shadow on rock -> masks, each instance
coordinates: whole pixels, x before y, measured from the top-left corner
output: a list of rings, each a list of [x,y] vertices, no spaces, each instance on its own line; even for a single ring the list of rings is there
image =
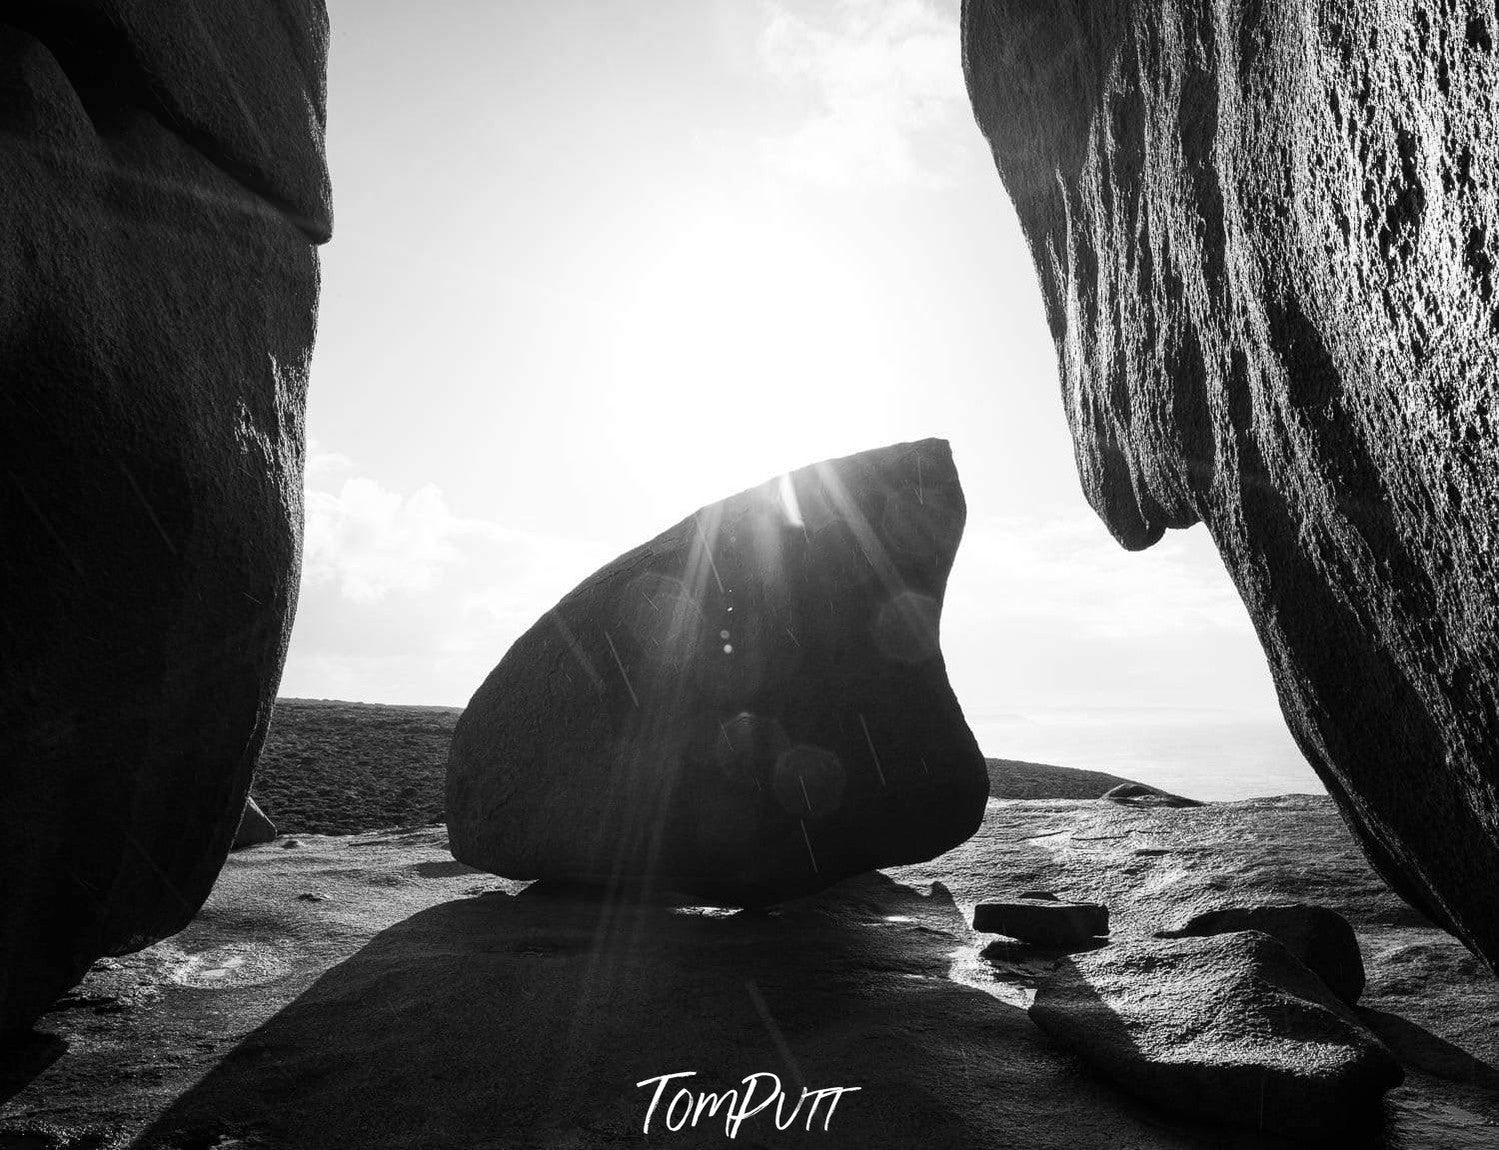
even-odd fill
[[[1409,1020],[1394,1014],[1361,1006],[1356,1012],[1364,1024],[1378,1036],[1398,1059],[1409,1068],[1453,1083],[1472,1086],[1491,1091],[1499,1091],[1499,1070],[1450,1042],[1435,1035]]]
[[[69,1044],[57,1036],[33,1031],[7,1036],[0,1044],[0,1105],[4,1104],[24,1090],[26,1086],[66,1053]]]
[[[775,1074],[785,1100],[745,1119],[737,1140],[750,1146],[814,1140],[821,1146],[1007,1145],[1044,1148],[1120,1144],[1180,1148],[1199,1146],[1203,1127],[1170,1124],[1109,1086],[1085,1080],[1017,1008],[951,977],[955,956],[971,943],[962,912],[938,883],[928,895],[875,874],[766,911],[742,912],[533,887],[513,897],[497,891],[432,907],[381,933],[246,1039],[138,1139],[137,1149],[212,1145],[228,1136],[251,1146],[463,1148],[603,1145],[642,1139],[655,1077],[688,1071],[662,1095],[649,1132],[678,1146],[724,1144],[726,1108],[686,1111],[701,1092],[742,1090],[745,1076],[762,1072],[757,1100],[769,1097]],[[830,1115],[824,1104],[807,1130],[806,1109],[793,1117],[802,1090],[855,1086]],[[692,1098],[670,1111],[678,1087]]]
[[[635,1084],[656,1076],[694,1070],[696,1077],[672,1084],[723,1092],[754,1072],[776,1073],[789,1094],[781,1118],[788,1119],[802,1087],[854,1086],[823,1131],[823,1111],[808,1135],[801,1121],[781,1135],[772,1124],[774,1107],[746,1120],[742,1135],[816,1137],[825,1143],[901,1145],[903,1119],[915,1146],[934,1125],[955,1145],[979,1139],[985,1115],[939,1104],[945,1080],[964,1081],[963,1057],[971,1058],[971,1086],[1000,1094],[1000,1052],[1030,1028],[1021,1013],[946,979],[946,957],[963,931],[962,915],[944,892],[927,897],[875,874],[850,881],[824,895],[755,915],[558,888],[532,887],[514,897],[496,891],[430,908],[381,933],[244,1041],[137,1141],[137,1147],[175,1147],[229,1135],[254,1145],[467,1147],[601,1143],[640,1136],[653,1090]],[[671,1136],[674,1144],[722,1143],[723,1110]],[[971,1050],[942,1049],[942,1035],[963,1037]]]
[[[1107,947],[1110,940],[1098,938],[1064,947],[1048,947],[1005,938],[990,942],[979,952],[979,956],[990,964],[997,973],[1034,978],[1044,977],[1047,973],[1058,968],[1068,955],[1085,953]]]

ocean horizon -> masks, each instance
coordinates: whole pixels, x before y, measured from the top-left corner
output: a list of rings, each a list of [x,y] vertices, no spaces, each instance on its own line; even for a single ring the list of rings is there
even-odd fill
[[[1326,794],[1326,789],[1303,758],[1279,716],[1226,708],[1120,706],[1027,706],[1001,711],[968,711],[964,714],[985,756],[1111,773],[1204,801],[1225,801],[1286,794]],[[329,703],[344,706],[397,707],[414,710],[462,711],[462,703],[400,703],[282,695],[278,703]]]
[[[1225,801],[1284,794],[1326,794],[1326,789],[1301,754],[1279,716],[1220,709],[1187,709],[1147,707],[1042,708],[968,713],[969,723],[986,757],[1031,761],[1116,774],[1200,800]]]

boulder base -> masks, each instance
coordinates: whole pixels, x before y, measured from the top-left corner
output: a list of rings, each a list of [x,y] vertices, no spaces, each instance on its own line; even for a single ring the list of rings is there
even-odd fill
[[[183,928],[201,907],[234,839],[278,684],[297,595],[302,516],[303,416],[318,290],[316,243],[328,230],[322,124],[326,16],[318,0],[255,0],[223,5],[157,0],[8,4],[0,15],[0,432],[0,586],[6,590],[0,666],[0,1031],[25,1028],[100,957],[133,951]]]
[[[455,729],[448,766],[446,812],[453,855],[469,865],[512,878],[592,882],[647,881],[731,904],[761,903],[812,891],[864,870],[932,858],[969,837],[980,825],[987,795],[986,767],[947,680],[937,638],[942,598],[965,518],[965,503],[947,443],[929,439],[815,464],[703,509],[589,577],[517,641],[472,699]]]

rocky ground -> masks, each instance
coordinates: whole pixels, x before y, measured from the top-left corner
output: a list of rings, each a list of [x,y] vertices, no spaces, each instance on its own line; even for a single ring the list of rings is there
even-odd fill
[[[1099,1078],[1035,1027],[1025,1009],[1057,959],[970,931],[972,905],[1038,887],[1111,905],[1115,940],[1138,939],[1220,899],[1317,902],[1340,910],[1356,927],[1370,978],[1358,1013],[1404,1063],[1406,1082],[1386,1096],[1383,1131],[1359,1143],[1399,1150],[1499,1147],[1499,986],[1460,945],[1425,923],[1377,883],[1326,797],[1295,796],[1181,809],[1131,807],[1094,799],[992,800],[981,833],[937,861],[851,880],[823,894],[756,914],[587,896],[496,879],[451,861],[441,826],[337,836],[296,833],[232,856],[206,909],[185,932],[137,954],[104,961],[0,1066],[0,1148],[165,1147],[577,1147],[727,1144],[723,1115],[669,1131],[663,1110],[679,1085],[724,1091],[759,1071],[797,1088],[859,1087],[778,1131],[773,1108],[743,1122],[733,1143],[757,1148],[800,1143],[857,1147],[1276,1147],[1290,1144],[1254,1132],[1189,1122],[1160,1112]],[[404,764],[387,724],[372,723],[363,760]],[[644,1133],[655,1077],[688,1070],[697,1076],[674,1081]]]

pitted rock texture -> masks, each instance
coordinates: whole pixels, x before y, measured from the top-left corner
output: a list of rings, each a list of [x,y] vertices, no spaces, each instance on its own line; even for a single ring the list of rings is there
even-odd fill
[[[1357,1136],[1378,1126],[1380,1094],[1402,1083],[1404,1070],[1377,1037],[1277,940],[1254,930],[1173,941],[1131,942],[1068,958],[1042,980],[1029,1014],[1038,1025],[1100,1071],[1141,1097],[1165,1109],[1298,1138],[1353,1137],[1353,1144],[1372,1144]]]
[[[963,13],[964,63],[972,103],[1030,242],[1059,356],[1063,394],[1085,493],[1123,546],[1142,549],[1171,528],[1206,523],[1259,632],[1291,731],[1382,876],[1408,901],[1496,966],[1499,954],[1499,559],[1499,310],[1493,265],[1499,250],[1499,14],[1492,3],[1349,0],[1239,4],[966,0]]]
[[[282,666],[296,595],[302,510],[303,410],[319,280],[314,245],[329,230],[322,132],[326,18],[320,3],[276,0],[216,6],[180,0],[8,4],[0,18],[0,270],[8,286],[0,296],[0,502],[6,531],[0,566],[6,601],[0,662],[0,1032],[26,1026],[101,955],[126,953],[183,928],[206,897],[236,834]]]
[[[967,511],[947,443],[928,439],[816,464],[702,509],[589,577],[520,638],[482,685],[457,724],[448,764],[447,809],[452,852],[459,861],[511,878],[596,882],[644,881],[732,904],[754,905],[808,892],[874,867],[930,859],[966,839],[981,822],[988,790],[986,766],[947,680],[937,638],[942,598]]]

